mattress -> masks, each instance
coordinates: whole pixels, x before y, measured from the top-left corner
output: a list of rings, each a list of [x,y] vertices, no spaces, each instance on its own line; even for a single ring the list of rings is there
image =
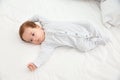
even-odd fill
[[[98,3],[95,1],[89,0],[1,0],[0,3],[0,40],[1,38],[0,45],[0,80],[120,80],[120,39],[119,32],[120,34],[120,29],[112,27],[113,28],[108,29],[103,25],[102,21],[100,8],[98,7]],[[103,31],[105,36],[109,36],[110,40],[105,46],[100,46],[96,48],[95,49],[85,53],[82,53],[76,50],[76,49],[64,47],[58,48],[55,50],[53,56],[44,65],[33,72],[30,72],[27,67],[27,64],[35,59],[39,53],[40,49],[40,45],[34,45],[26,43],[20,40],[18,33],[19,27],[24,21],[36,14],[40,14],[38,15],[44,16],[51,20],[60,21],[89,21],[98,27]]]

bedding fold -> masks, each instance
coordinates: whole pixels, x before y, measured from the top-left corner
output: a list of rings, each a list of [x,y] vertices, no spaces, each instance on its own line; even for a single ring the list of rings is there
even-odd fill
[[[107,28],[114,27],[120,27],[120,0],[103,0],[105,1],[101,1],[100,5],[101,9],[102,19],[103,23]]]

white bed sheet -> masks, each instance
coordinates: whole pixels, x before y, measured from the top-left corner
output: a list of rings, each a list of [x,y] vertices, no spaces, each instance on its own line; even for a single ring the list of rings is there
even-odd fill
[[[101,21],[101,15],[99,9],[96,4],[96,3],[92,1],[88,1],[70,0],[18,0],[1,0],[0,5],[0,35],[1,39],[0,44],[0,80],[120,80],[120,49],[120,38],[118,34],[120,32],[118,28],[112,28],[108,31],[106,30]],[[85,20],[90,21],[96,25],[96,26],[101,28],[103,31],[107,31],[109,35],[111,38],[111,42],[109,43],[105,46],[101,46],[97,48],[96,49],[86,53],[81,53],[74,49],[68,48],[60,48],[55,51],[54,54],[47,63],[40,68],[34,72],[30,72],[27,68],[26,65],[30,62],[31,62],[35,59],[39,52],[39,46],[36,46],[22,42],[19,37],[18,32],[19,27],[21,23],[28,19],[30,17],[34,15],[35,14],[39,14],[39,15],[47,17],[48,19],[62,21],[78,21]]]

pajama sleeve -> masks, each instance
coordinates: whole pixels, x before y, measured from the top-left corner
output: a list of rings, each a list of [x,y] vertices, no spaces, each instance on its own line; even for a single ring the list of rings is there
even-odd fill
[[[38,67],[39,67],[44,64],[44,63],[48,61],[48,60],[51,56],[55,48],[54,46],[48,46],[50,45],[46,46],[42,46],[41,49],[41,50],[38,56],[33,63]]]
[[[34,22],[38,22],[43,26],[49,22],[46,18],[38,16],[39,15],[36,15],[29,19],[29,20]]]

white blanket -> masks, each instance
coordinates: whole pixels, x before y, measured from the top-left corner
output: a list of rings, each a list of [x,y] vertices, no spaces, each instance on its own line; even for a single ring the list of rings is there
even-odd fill
[[[103,0],[102,2],[101,0],[100,8],[101,6],[102,19],[104,24],[107,28],[114,27],[120,27],[120,0]]]
[[[2,0],[0,4],[0,40],[0,72],[0,80],[120,80],[120,45],[120,38],[118,34],[119,34],[120,30],[118,29],[110,29],[110,33],[108,30],[107,31],[101,21],[101,16],[100,11],[95,2],[91,1],[68,0]],[[68,48],[58,48],[54,53],[54,54],[47,63],[40,68],[34,72],[30,72],[27,68],[27,64],[35,59],[39,53],[39,46],[37,46],[25,43],[20,40],[18,33],[19,27],[21,23],[28,19],[30,17],[34,15],[34,14],[38,14],[42,16],[44,16],[52,20],[69,21],[79,21],[83,20],[86,21],[91,21],[97,27],[101,28],[106,34],[106,36],[110,36],[111,40],[106,46],[100,46],[97,48],[89,52],[85,53],[81,53],[74,49]]]

